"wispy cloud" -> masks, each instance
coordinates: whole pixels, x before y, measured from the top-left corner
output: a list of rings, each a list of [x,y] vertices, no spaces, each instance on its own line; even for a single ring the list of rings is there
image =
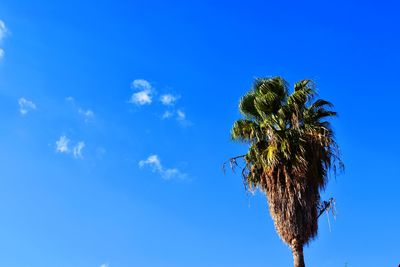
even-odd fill
[[[132,94],[131,98],[130,98],[129,102],[138,105],[142,105],[151,104],[152,102],[153,92],[154,90],[151,85],[147,80],[141,79],[137,79],[132,82],[131,87],[136,90],[138,90],[138,92]]]
[[[152,102],[152,98],[151,91],[145,90],[144,91],[136,92],[138,93],[133,93],[129,102],[138,105],[142,105],[151,104]]]
[[[6,35],[7,31],[8,31],[4,22],[5,21],[0,20],[0,43],[3,40]]]
[[[80,158],[82,159],[83,157],[82,152],[85,146],[85,143],[82,141],[80,141],[74,145],[71,146],[73,148],[70,148],[71,139],[69,139],[64,135],[62,135],[56,142],[56,151],[57,153],[68,154],[72,154],[73,157],[77,159]]]
[[[73,154],[75,158],[83,158],[82,153],[83,148],[85,147],[85,143],[81,141],[82,142],[78,142],[77,145],[74,146],[73,150]]]
[[[162,116],[163,119],[167,119],[172,117],[174,114],[174,112],[172,111],[165,111]]]
[[[165,95],[161,95],[160,100],[163,105],[170,106],[175,104],[175,103],[179,98],[179,96],[175,96],[171,94],[163,94]]]
[[[186,118],[186,114],[183,110],[179,109],[176,111],[177,117],[176,117],[178,122],[179,122],[181,126],[185,127],[189,127],[193,125],[193,123]]]
[[[105,263],[101,265],[99,266],[101,267],[109,267],[109,265]]]
[[[87,122],[93,119],[94,117],[94,113],[93,111],[89,109],[85,110],[81,108],[79,108],[78,111],[78,113],[84,117],[85,122]]]
[[[81,107],[76,103],[75,99],[71,96],[65,98],[66,101],[71,104],[74,109],[77,110],[78,114],[83,117],[84,121],[87,122],[88,122],[94,119],[95,115],[95,113],[90,109],[86,109]]]
[[[168,93],[160,96],[160,102],[169,109],[165,110],[162,116],[162,119],[169,119],[174,118],[183,126],[190,126],[191,124],[186,118],[186,113],[180,108],[176,108],[175,105],[177,101],[180,97],[179,95],[175,95]]]
[[[152,86],[151,86],[150,82],[146,81],[148,80],[142,79],[135,79],[132,83],[132,85],[131,83],[132,88],[143,90],[152,90]]]
[[[177,120],[181,126],[186,127],[188,127],[192,125],[192,123],[186,118],[186,114],[182,109],[179,109],[175,110],[168,110],[163,113],[162,118],[163,119],[169,119],[173,118]]]
[[[70,140],[65,136],[60,136],[59,140],[56,141],[56,152],[63,153],[68,153],[69,151],[69,144]]]
[[[4,22],[5,21],[0,20],[0,44],[1,44],[3,40],[8,32],[8,31]],[[1,47],[0,49],[0,59],[3,58],[5,53],[3,49]]]
[[[160,174],[162,178],[167,180],[176,178],[179,179],[183,179],[187,178],[187,174],[183,173],[179,169],[175,168],[165,168],[163,167],[159,158],[158,155],[152,155],[147,158],[147,159],[139,161],[139,167],[142,168],[146,166],[150,167],[151,168],[153,172]]]
[[[178,109],[177,112],[177,119],[181,121],[184,121],[186,118],[186,113],[181,110]]]
[[[132,94],[129,103],[135,104],[139,106],[152,104],[153,102],[158,103],[165,107],[164,111],[160,117],[163,119],[174,119],[179,122],[180,125],[186,127],[193,125],[187,118],[186,114],[183,110],[183,108],[176,105],[181,96],[177,94],[173,94],[168,92],[163,94],[159,96],[159,101],[153,101],[153,99],[157,93],[153,86],[147,80],[141,79],[135,79],[131,84],[131,88],[138,90]]]
[[[36,109],[36,107],[35,103],[22,97],[18,101],[20,114],[23,115],[24,115],[31,111]]]

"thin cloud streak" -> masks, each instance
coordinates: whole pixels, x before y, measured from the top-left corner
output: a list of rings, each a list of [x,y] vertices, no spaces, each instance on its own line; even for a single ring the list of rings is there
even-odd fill
[[[93,111],[89,109],[85,110],[81,108],[79,108],[78,111],[78,113],[84,117],[85,122],[87,122],[93,119],[95,115]]]
[[[6,34],[8,31],[5,24],[3,20],[0,20],[0,42],[2,42],[6,35]]]
[[[177,110],[177,119],[181,121],[182,121],[186,119],[186,114],[181,110]]]
[[[83,117],[84,121],[87,122],[88,122],[94,119],[95,115],[94,111],[90,109],[85,109],[81,107],[77,104],[75,100],[72,96],[69,96],[65,98],[66,101],[71,104],[74,109],[77,110],[78,114]]]
[[[165,111],[162,116],[163,119],[167,119],[172,117],[174,114],[173,112],[169,111]]]
[[[3,41],[3,40],[7,34],[8,32],[8,30],[4,22],[5,21],[0,20],[0,45]],[[0,59],[2,59],[4,57],[5,53],[4,49],[2,48],[0,48]]]
[[[174,118],[180,125],[184,127],[188,127],[193,125],[190,121],[186,119],[186,114],[183,110],[179,109],[175,110],[168,110],[163,113],[161,117],[163,119],[169,119]]]
[[[22,97],[18,100],[20,114],[22,115],[26,115],[27,113],[31,111],[36,110],[36,104],[32,101],[26,99]]]
[[[158,155],[152,155],[147,158],[147,159],[139,161],[139,164],[138,164],[140,168],[144,168],[146,166],[150,167],[153,173],[154,172],[160,174],[163,179],[168,180],[176,178],[179,179],[183,179],[187,178],[187,174],[180,171],[179,169],[175,168],[165,168],[163,167],[159,158]]]
[[[82,142],[78,142],[78,143],[75,147],[74,145],[73,152],[73,156],[76,158],[83,158],[82,153],[83,148],[85,147],[85,143],[81,141]]]

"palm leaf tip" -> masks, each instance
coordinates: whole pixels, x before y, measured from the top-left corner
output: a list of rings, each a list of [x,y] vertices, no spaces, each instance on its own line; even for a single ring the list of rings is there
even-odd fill
[[[243,116],[250,118],[257,118],[259,115],[255,107],[254,103],[255,97],[255,93],[251,91],[248,93],[240,99],[239,106],[239,110]]]

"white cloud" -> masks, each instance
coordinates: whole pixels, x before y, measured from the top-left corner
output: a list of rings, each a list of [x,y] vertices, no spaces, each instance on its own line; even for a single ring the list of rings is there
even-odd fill
[[[81,141],[72,146],[72,149],[70,149],[70,146],[71,140],[69,139],[64,135],[62,135],[56,142],[56,152],[59,153],[68,154],[72,154],[73,157],[77,159],[79,158],[83,159],[82,152],[85,146],[85,142]]]
[[[100,267],[108,267],[110,265],[103,263],[105,264],[100,265]]]
[[[177,168],[173,168],[169,169],[165,169],[163,173],[162,174],[165,179],[169,179],[177,177],[178,178],[182,178],[182,179],[186,177],[186,174],[181,173]]]
[[[163,105],[170,106],[174,104],[179,98],[179,96],[175,96],[171,94],[165,94],[160,97],[160,100]]]
[[[56,152],[63,153],[68,153],[69,151],[69,147],[68,147],[70,140],[65,136],[60,136],[59,140],[57,141],[56,142]]]
[[[148,165],[152,167],[154,171],[160,171],[162,170],[162,166],[160,161],[157,155],[151,155],[145,160],[141,160],[139,163],[139,165],[141,168],[145,166],[146,165]]]
[[[0,20],[0,43],[4,38],[5,36],[8,31],[5,25],[4,21]]]
[[[194,124],[190,121],[186,119],[186,113],[183,111],[178,109],[176,113],[177,113],[177,117],[176,118],[180,125],[184,127],[189,127],[193,125]]]
[[[138,105],[142,105],[151,104],[152,102],[152,97],[154,89],[148,81],[143,79],[137,79],[132,82],[131,87],[139,91],[137,92],[132,94],[131,98],[128,102]]]
[[[85,122],[89,122],[88,121],[93,119],[94,117],[94,113],[93,111],[89,109],[85,110],[81,108],[78,109],[79,114],[80,114],[84,117],[85,121]]]
[[[165,111],[162,116],[163,119],[167,119],[172,117],[174,114],[173,112],[169,111]]]
[[[80,115],[84,118],[85,122],[87,122],[95,118],[95,113],[90,109],[85,109],[81,107],[77,104],[75,100],[72,96],[69,96],[65,98],[66,101],[71,104],[71,105],[79,114]]]
[[[22,115],[24,115],[28,113],[28,112],[36,109],[36,106],[33,102],[22,97],[22,98],[19,99],[18,102],[20,108],[19,110]]]
[[[0,21],[0,44],[1,44],[6,35],[8,31],[6,27],[4,22],[1,19]],[[0,59],[2,59],[3,58],[5,53],[3,49],[1,47],[0,50]]]
[[[81,141],[82,142],[78,142],[78,144],[74,146],[73,150],[73,154],[75,158],[83,158],[82,153],[83,148],[85,147],[85,143]]]
[[[152,90],[152,86],[151,85],[147,80],[141,79],[137,79],[132,82],[131,87],[136,89],[143,90],[150,90],[150,91]]]
[[[177,119],[182,121],[186,119],[186,114],[181,110],[177,110]]]
[[[186,118],[186,113],[180,109],[176,109],[178,110],[168,110],[163,113],[162,118],[163,119],[169,119],[173,118],[177,120],[181,126],[186,127],[192,126],[192,123],[188,120]]]
[[[129,102],[132,103],[139,105],[151,104],[152,102],[152,96],[151,91],[147,90],[143,90],[145,91],[142,91],[132,94],[131,98]]]
[[[192,125],[192,123],[186,119],[186,114],[183,110],[178,108],[174,106],[180,97],[179,95],[175,95],[170,93],[167,93],[160,96],[159,100],[161,104],[167,107],[163,114],[161,116],[162,119],[174,119],[178,121],[180,125],[186,127]],[[141,106],[144,105],[149,105],[153,103],[153,97],[158,94],[151,84],[147,80],[141,79],[135,79],[131,84],[131,88],[138,90],[132,94],[130,100],[127,102]]]
[[[152,170],[152,171],[160,174],[162,178],[167,180],[175,178],[181,179],[185,179],[187,176],[187,174],[181,172],[179,169],[175,168],[165,168],[163,167],[159,158],[158,155],[151,155],[145,160],[143,160],[139,161],[139,167],[142,168],[146,166],[149,166]]]

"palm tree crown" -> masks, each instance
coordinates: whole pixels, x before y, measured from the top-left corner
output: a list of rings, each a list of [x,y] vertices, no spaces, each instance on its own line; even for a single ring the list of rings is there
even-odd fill
[[[313,81],[309,80],[303,80],[296,83],[293,91],[290,95],[287,82],[280,77],[256,79],[251,90],[240,99],[239,110],[245,118],[235,121],[231,133],[233,139],[250,144],[247,154],[243,156],[246,164],[243,170],[244,182],[249,190],[261,189],[267,196],[271,215],[278,233],[285,243],[292,247],[293,251],[300,249],[317,235],[320,197],[320,190],[324,189],[327,183],[329,172],[332,168],[336,172],[336,166],[342,167],[332,129],[328,119],[336,115],[330,102],[316,98]]]

